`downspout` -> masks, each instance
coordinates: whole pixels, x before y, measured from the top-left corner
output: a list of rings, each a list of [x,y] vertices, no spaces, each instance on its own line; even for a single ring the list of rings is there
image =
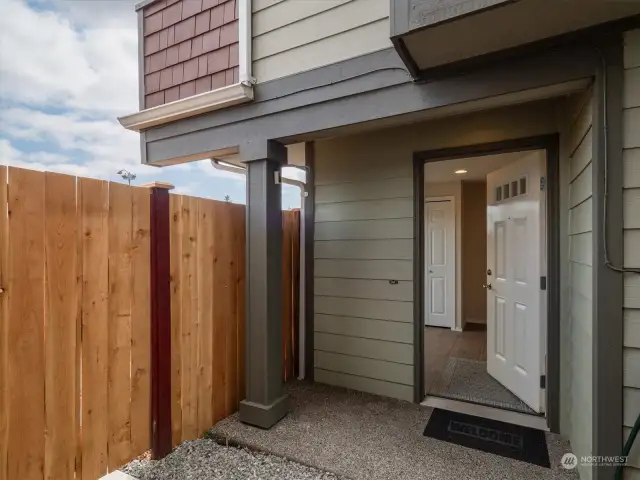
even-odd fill
[[[239,82],[247,86],[251,86],[256,82],[252,75],[252,15],[251,0],[238,0],[239,37]]]

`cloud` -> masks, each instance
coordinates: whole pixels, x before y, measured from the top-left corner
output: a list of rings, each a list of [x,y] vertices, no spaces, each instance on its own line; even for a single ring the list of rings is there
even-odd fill
[[[137,16],[133,7],[138,0],[0,0],[0,133],[0,163],[27,168],[121,181],[116,172],[123,167],[139,176],[135,183],[147,182],[157,178],[175,185],[179,193],[221,199],[228,194],[235,202],[245,199],[245,179],[243,175],[213,169],[208,161],[158,168],[141,165],[139,135],[121,128],[115,117],[138,111]]]
[[[105,3],[96,1],[72,1],[40,2],[41,9],[34,8],[22,0],[3,0],[0,4],[0,30],[2,34],[2,44],[0,48],[0,89],[4,101],[39,107],[67,108],[82,111],[87,114],[114,117],[118,114],[133,112],[137,106],[137,24],[132,2],[116,1],[107,2],[118,11],[124,11],[124,7],[130,8],[128,15],[109,15],[98,8],[93,15],[86,15],[80,20],[77,12],[86,12]],[[76,13],[76,23],[72,23],[73,17],[64,15],[64,11]]]

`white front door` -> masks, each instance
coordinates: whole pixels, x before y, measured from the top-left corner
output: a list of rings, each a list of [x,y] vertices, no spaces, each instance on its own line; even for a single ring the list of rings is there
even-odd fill
[[[487,368],[491,375],[538,413],[544,409],[543,391],[540,387],[540,376],[544,373],[546,312],[541,307],[541,278],[545,256],[543,193],[540,186],[544,170],[544,153],[531,151],[525,158],[487,176],[487,310]]]
[[[425,256],[425,300],[426,308],[425,325],[453,328],[455,323],[455,212],[453,199],[427,199],[425,209],[425,237],[426,241]]]

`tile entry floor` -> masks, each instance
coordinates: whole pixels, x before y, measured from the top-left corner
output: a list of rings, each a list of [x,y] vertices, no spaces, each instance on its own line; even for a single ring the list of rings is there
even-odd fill
[[[468,323],[462,333],[445,328],[425,327],[425,388],[428,395],[476,403],[493,407],[503,408],[523,413],[537,414],[495,379],[489,375],[486,369],[486,326],[482,324],[474,324]]]

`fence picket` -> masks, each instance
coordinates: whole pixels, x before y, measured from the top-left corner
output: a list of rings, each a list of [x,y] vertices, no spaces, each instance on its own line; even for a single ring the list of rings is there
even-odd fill
[[[131,189],[123,184],[111,182],[109,186],[109,319],[108,339],[109,345],[108,370],[109,460],[109,470],[116,469],[129,460],[131,453],[131,429],[130,402],[122,399],[130,399],[131,392],[130,373],[131,339],[131,242],[132,218]]]
[[[182,344],[182,328],[181,285],[182,249],[181,240],[183,231],[182,212],[182,195],[170,195],[170,213],[171,217],[170,240],[170,249],[171,313],[171,326],[172,390],[172,439],[174,447],[182,441],[182,378],[181,374],[182,370],[181,358]]]
[[[213,288],[214,214],[211,201],[203,199],[198,199],[197,263],[198,267],[197,277],[198,281],[198,318],[199,324],[198,349],[198,431],[200,435],[213,426],[213,406],[212,402],[213,388],[213,351],[212,347],[213,333]]]
[[[218,227],[222,232],[222,243],[219,247],[221,257],[224,288],[221,298],[224,306],[225,336],[225,416],[231,415],[238,409],[237,368],[237,314],[236,291],[237,278],[236,267],[237,261],[235,237],[233,231],[233,205],[225,205]]]
[[[108,372],[108,328],[109,320],[108,299],[109,295],[108,272],[109,236],[108,183],[104,181],[80,178],[78,188],[80,192],[82,223],[82,340],[82,394],[82,480],[94,480],[106,474],[108,462],[108,402],[107,394]]]
[[[245,295],[245,271],[246,267],[245,258],[245,242],[246,236],[245,213],[245,208],[237,204],[233,209],[235,240],[236,270],[237,338],[237,362],[238,368],[237,372],[238,400],[245,399],[245,318],[246,314]]]
[[[8,272],[10,285],[7,289],[8,318],[19,320],[9,322],[7,330],[8,375],[7,382],[9,419],[8,424],[8,479],[43,480],[44,469],[45,439],[44,433],[45,417],[44,314],[44,273],[45,269],[44,226],[44,175],[39,172],[10,167],[8,176],[11,183],[8,201],[9,213],[9,258]]]
[[[45,479],[70,480],[74,478],[75,472],[76,439],[76,409],[79,403],[76,398],[76,353],[78,306],[76,284],[77,272],[76,268],[77,252],[76,177],[47,172],[45,176],[45,204],[46,208],[45,223],[46,284],[45,363],[46,425],[45,450]]]
[[[7,399],[8,392],[7,377],[7,330],[9,318],[8,315],[8,301],[7,303],[8,292],[0,293],[0,480],[7,480],[7,425],[9,413]],[[7,214],[7,167],[0,164],[0,286],[4,291],[8,286],[8,279],[6,271],[8,267],[7,248],[8,235]]]
[[[181,344],[182,368],[181,376],[182,380],[182,440],[188,440],[197,438],[197,308],[197,251],[195,247],[197,231],[197,204],[192,197],[183,197],[182,202],[182,212],[183,232],[181,242],[182,247],[181,272],[181,314],[182,340]]]
[[[151,345],[150,306],[150,192],[147,188],[132,187],[132,238],[131,261],[131,402],[131,456],[135,457],[142,454],[150,448],[150,357]]]

